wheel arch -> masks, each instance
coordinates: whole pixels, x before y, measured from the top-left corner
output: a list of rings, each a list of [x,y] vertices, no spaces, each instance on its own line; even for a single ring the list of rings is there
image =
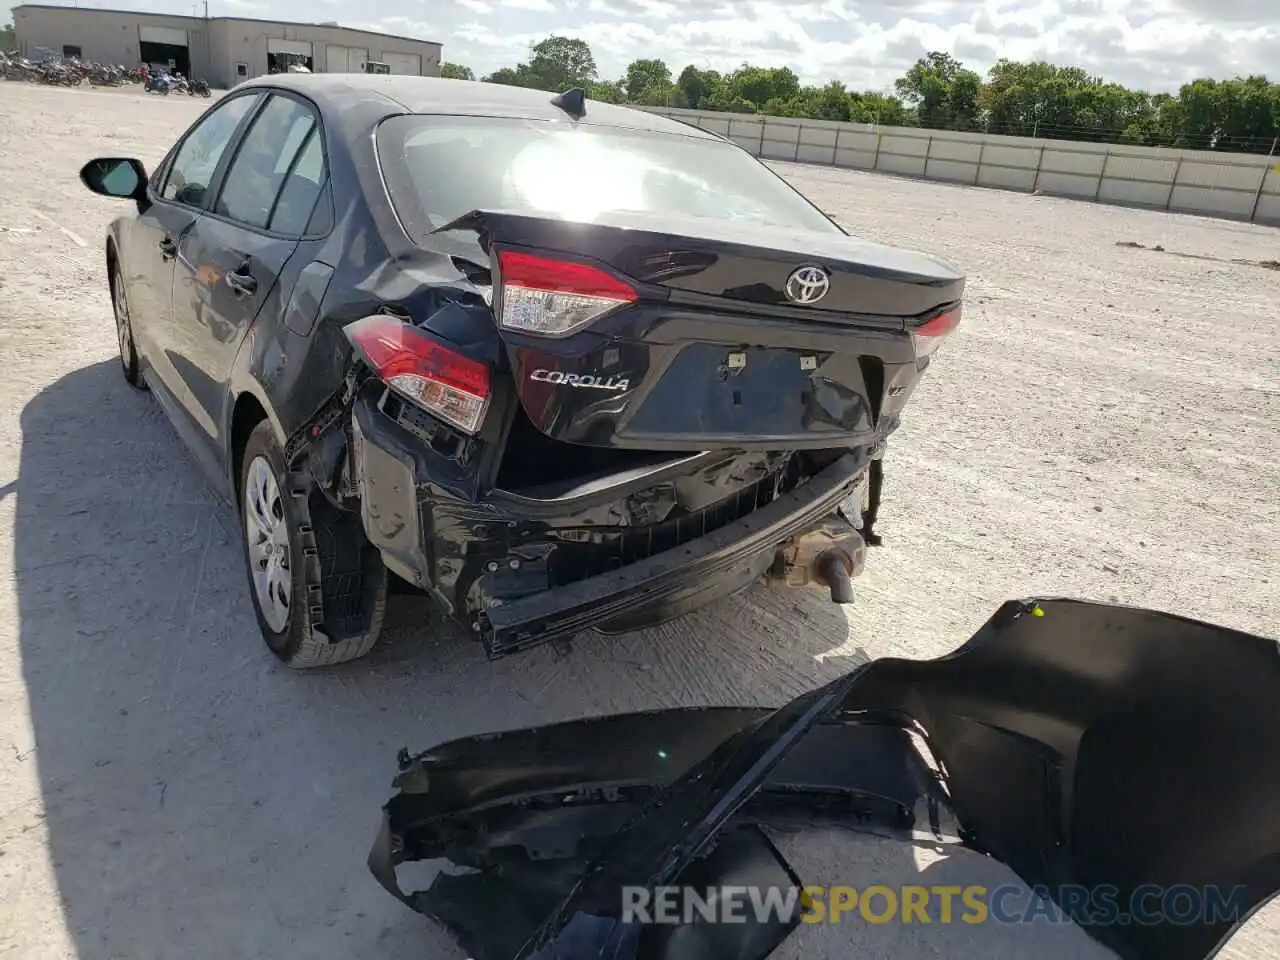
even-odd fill
[[[108,283],[108,294],[114,297],[115,293],[116,278],[120,261],[119,247],[114,228],[107,232],[104,247],[104,259]]]
[[[249,437],[257,426],[264,421],[269,422],[278,443],[283,449],[287,439],[277,416],[261,391],[251,386],[245,386],[236,393],[230,407],[225,435],[227,439],[227,470],[233,502],[238,509],[241,505],[240,479],[243,467],[243,454]]]
[[[223,458],[233,506],[240,507],[240,484],[243,454],[248,438],[257,425],[264,421],[269,422],[275,438],[282,450],[286,447],[289,434],[270,395],[261,378],[262,360],[261,354],[266,344],[261,318],[256,318],[240,343],[228,377],[222,418]]]

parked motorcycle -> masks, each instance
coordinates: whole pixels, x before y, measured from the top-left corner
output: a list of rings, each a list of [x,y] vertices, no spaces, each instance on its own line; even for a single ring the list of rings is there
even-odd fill
[[[74,57],[58,57],[46,51],[46,54],[38,54],[34,59],[0,52],[0,79],[61,86],[77,87],[87,80],[90,85],[96,87],[120,86],[141,78],[141,68],[136,71],[126,70],[122,65],[102,64]]]
[[[105,65],[91,64],[88,69],[88,79],[90,84],[97,87],[110,86],[120,86],[129,82],[129,76],[124,67],[117,65]]]
[[[192,96],[201,96],[207,98],[211,96],[211,89],[207,81],[200,79],[191,80],[188,86],[187,93]]]

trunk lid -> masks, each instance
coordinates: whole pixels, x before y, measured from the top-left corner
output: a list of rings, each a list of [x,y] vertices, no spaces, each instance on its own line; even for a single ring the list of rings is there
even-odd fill
[[[913,329],[958,308],[965,277],[953,264],[931,256],[876,244],[841,233],[793,232],[738,222],[611,212],[604,221],[584,223],[498,211],[474,211],[440,230],[476,230],[491,262],[495,313],[523,412],[538,432],[574,444],[665,450],[828,447],[872,442],[881,430],[887,390],[902,396],[916,376],[917,346]]]

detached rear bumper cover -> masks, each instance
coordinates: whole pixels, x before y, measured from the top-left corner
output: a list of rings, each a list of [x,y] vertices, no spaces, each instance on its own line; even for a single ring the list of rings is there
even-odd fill
[[[764,707],[689,708],[579,720],[446,742],[414,757],[403,751],[382,831],[368,861],[380,883],[410,906],[443,923],[476,960],[689,960],[718,956],[763,960],[788,933],[788,926],[736,923],[647,924],[626,919],[622,888],[688,885],[699,891],[739,884],[796,888],[803,883],[759,836],[759,827],[842,825],[907,840],[962,844],[1006,864],[1123,960],[1199,960],[1213,956],[1242,921],[1280,890],[1280,648],[1275,641],[1149,610],[1063,600],[1006,602],[964,646],[936,661],[876,660],[775,710]],[[406,895],[395,880],[396,863],[439,858],[470,868],[471,874],[440,874],[428,890]]]

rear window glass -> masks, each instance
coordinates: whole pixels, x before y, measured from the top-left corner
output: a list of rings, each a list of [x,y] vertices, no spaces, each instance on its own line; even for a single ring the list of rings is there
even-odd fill
[[[750,222],[794,230],[840,231],[827,218],[769,169],[731,143],[697,137],[556,122],[499,118],[416,115],[390,118],[378,127],[378,149],[392,203],[411,234],[425,234],[474,209],[492,209],[589,221],[614,211]]]

